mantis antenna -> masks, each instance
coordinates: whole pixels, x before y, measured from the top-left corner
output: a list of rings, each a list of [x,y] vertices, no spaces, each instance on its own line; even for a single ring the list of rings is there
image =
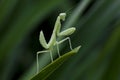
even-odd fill
[[[57,46],[57,52],[59,57],[60,57],[59,44],[60,44],[66,41],[67,39],[69,42],[70,48],[72,51],[72,47],[70,37],[68,37],[70,35],[74,33],[76,29],[75,27],[72,27],[60,32],[61,28],[61,20],[64,21],[65,21],[66,13],[60,13],[59,16],[58,16],[56,21],[54,27],[51,37],[48,43],[47,43],[45,38],[44,35],[43,31],[40,31],[40,34],[39,39],[41,46],[46,50],[40,51],[38,51],[37,54],[36,58],[37,60],[37,74],[39,72],[39,68],[38,55],[41,53],[48,53],[49,51],[50,55],[51,61],[52,63],[53,61],[52,51],[54,46]],[[57,38],[61,37],[65,37],[66,35],[67,37],[63,39],[59,41],[57,41]]]

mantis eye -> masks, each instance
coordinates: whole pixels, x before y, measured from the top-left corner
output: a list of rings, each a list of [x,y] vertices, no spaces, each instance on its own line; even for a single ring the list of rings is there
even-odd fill
[[[66,13],[60,13],[59,15],[62,20],[64,21],[66,16]]]

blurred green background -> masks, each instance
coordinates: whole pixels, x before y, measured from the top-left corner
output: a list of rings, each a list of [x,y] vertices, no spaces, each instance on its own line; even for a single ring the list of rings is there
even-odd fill
[[[48,0],[1,0],[0,3],[0,80],[29,80],[36,72],[36,52],[42,50],[44,50],[43,49],[39,42],[39,34],[40,30],[44,30],[43,31],[48,42],[51,36],[55,21],[60,12],[65,12],[67,13],[67,17],[65,22],[63,22],[62,29],[63,30],[73,26],[77,29],[75,33],[69,37],[71,37],[73,47],[77,46],[82,45],[82,47],[79,52],[74,56],[68,60],[60,67],[56,71],[52,73],[48,79],[49,80],[120,80],[120,0]],[[50,61],[49,54],[41,54],[39,58],[40,68],[41,69],[45,66],[50,63]],[[60,46],[61,48],[60,53],[63,54],[69,50],[69,45],[67,43]],[[54,56],[58,57],[56,55],[54,52]]]

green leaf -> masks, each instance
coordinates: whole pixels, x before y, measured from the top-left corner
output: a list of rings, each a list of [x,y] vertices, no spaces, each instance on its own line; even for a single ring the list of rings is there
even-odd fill
[[[53,62],[51,63],[47,66],[41,70],[41,72],[34,76],[31,80],[44,80],[52,74],[56,69],[60,67],[61,64],[62,66],[62,63],[66,61],[68,58],[72,56],[76,53],[77,53],[81,46],[78,46],[78,47],[67,53],[66,53],[62,56],[58,58]]]

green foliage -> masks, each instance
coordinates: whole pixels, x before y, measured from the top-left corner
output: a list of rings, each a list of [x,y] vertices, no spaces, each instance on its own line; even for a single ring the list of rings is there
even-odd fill
[[[71,35],[71,40],[73,47],[80,45],[82,45],[82,47],[78,53],[76,54],[71,58],[70,58],[66,61],[53,72],[51,73],[47,79],[48,80],[120,80],[120,58],[119,60],[120,54],[119,46],[120,44],[120,0],[80,0],[82,1],[74,0],[50,0],[52,1],[44,0],[1,0],[0,3],[0,80],[28,80],[33,76],[36,74],[36,52],[41,50],[44,49],[40,46],[39,39],[39,31],[42,29],[48,42],[49,38],[49,34],[53,31],[54,23],[58,14],[62,12],[66,12],[67,14],[67,20],[64,24],[64,27],[62,27],[62,31],[73,26],[77,28],[75,34]],[[43,54],[39,56],[40,70],[44,69],[43,67],[47,66],[48,65],[50,61],[49,54]],[[65,53],[69,50],[69,46],[66,41],[66,44],[61,44],[60,47],[60,53]],[[54,59],[56,56],[56,48],[54,51]]]

